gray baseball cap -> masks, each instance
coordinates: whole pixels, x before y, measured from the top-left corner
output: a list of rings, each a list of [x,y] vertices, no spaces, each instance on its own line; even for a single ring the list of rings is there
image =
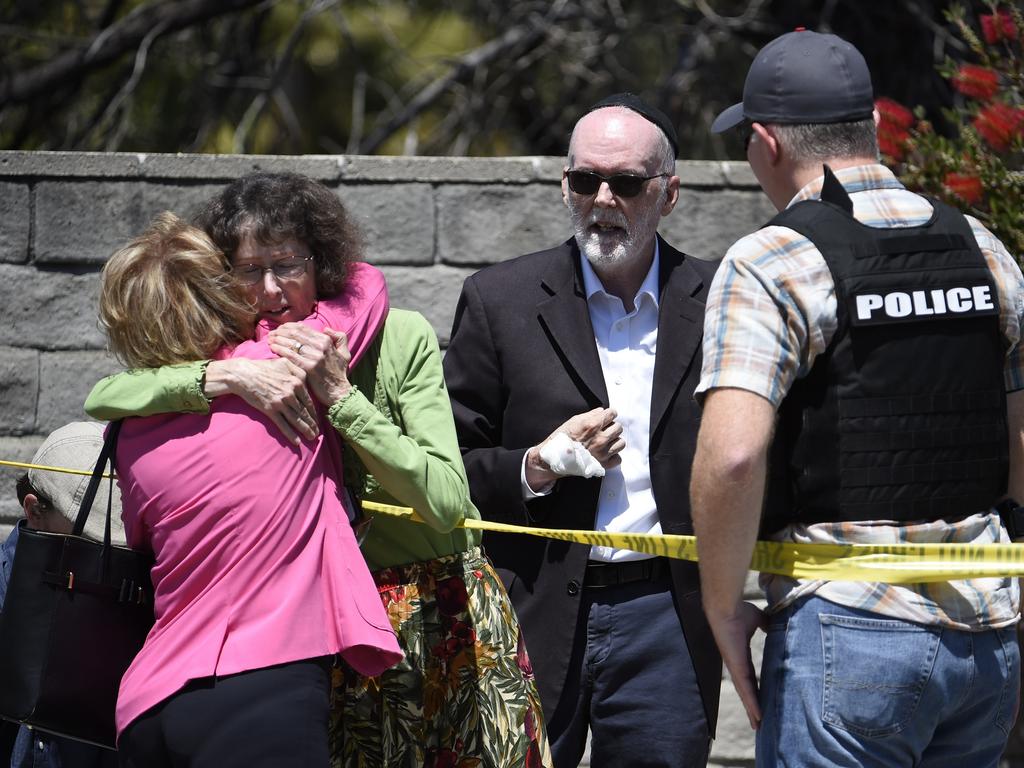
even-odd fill
[[[864,58],[852,44],[834,35],[809,31],[801,29],[776,38],[761,49],[750,66],[743,90],[743,101],[728,108],[718,115],[711,127],[712,132],[720,133],[736,126],[746,120],[764,123],[788,124],[829,123],[856,121],[872,117],[874,106],[873,91],[870,74]]]
[[[81,470],[91,473],[102,449],[104,437],[104,425],[97,422],[72,422],[50,433],[35,454],[31,463],[51,467]],[[29,484],[51,501],[57,512],[67,519],[74,521],[90,480],[90,476],[39,469],[28,469]],[[113,543],[124,546],[125,540],[121,515],[121,495],[114,480],[102,480],[84,531],[85,537],[98,541],[103,541],[109,482],[113,483],[112,496],[111,537]]]

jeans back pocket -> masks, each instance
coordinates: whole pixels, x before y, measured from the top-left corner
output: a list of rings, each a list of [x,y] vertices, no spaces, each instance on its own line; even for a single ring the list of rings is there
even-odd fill
[[[914,715],[931,673],[941,637],[941,629],[914,625],[903,621],[821,614],[819,618],[824,659],[823,722],[870,739],[900,732]]]

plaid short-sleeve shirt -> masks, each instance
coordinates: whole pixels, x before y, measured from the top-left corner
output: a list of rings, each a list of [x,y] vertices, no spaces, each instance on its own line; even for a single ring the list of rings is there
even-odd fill
[[[834,280],[820,252],[806,237],[786,227],[770,226],[741,239],[728,251],[711,285],[705,317],[702,375],[696,397],[716,388],[739,388],[764,397],[777,408],[797,378],[805,376],[832,339],[838,326]],[[1018,619],[1019,599],[1016,579],[980,579],[905,586],[858,582],[802,581],[764,574],[761,579],[771,610],[778,610],[811,592],[837,603],[919,623],[966,629],[984,629],[1012,624]],[[773,537],[785,541],[849,544],[955,542],[982,544],[1008,540],[994,511],[964,510],[964,519],[952,523],[941,521],[899,526],[891,521],[789,525]],[[852,199],[855,218],[869,226],[889,228],[920,226],[932,216],[932,207],[926,199],[905,189],[887,167],[875,164],[845,168],[835,174]],[[1004,373],[1006,391],[1024,390],[1024,356],[1019,345],[1024,308],[1024,276],[1001,242],[973,217],[967,217],[998,288],[1001,326],[1009,344]],[[803,187],[790,204],[820,197],[822,177]]]

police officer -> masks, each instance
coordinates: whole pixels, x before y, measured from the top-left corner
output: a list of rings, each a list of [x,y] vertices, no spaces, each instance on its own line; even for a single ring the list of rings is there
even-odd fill
[[[1018,700],[1020,656],[1013,628],[1020,609],[1016,580],[995,578],[903,585],[761,576],[769,607],[764,614],[741,599],[755,538],[842,544],[949,542],[980,544],[1010,541],[995,505],[1009,496],[1024,498],[1022,463],[1024,361],[1019,348],[1024,277],[1002,244],[976,220],[908,191],[878,159],[871,80],[865,61],[853,46],[836,36],[797,30],[765,45],[750,67],[741,102],[720,113],[711,130],[745,130],[748,163],[780,215],[730,248],[710,290],[705,323],[703,370],[697,393],[704,411],[690,487],[706,614],[757,737],[757,765],[997,765]],[[767,630],[759,693],[748,644],[758,625]]]

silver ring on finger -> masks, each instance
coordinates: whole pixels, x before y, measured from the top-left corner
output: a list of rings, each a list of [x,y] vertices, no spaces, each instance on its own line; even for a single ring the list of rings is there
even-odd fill
[[[303,343],[299,342],[297,342],[295,346],[295,353],[301,356],[302,354],[302,349],[304,345]]]

